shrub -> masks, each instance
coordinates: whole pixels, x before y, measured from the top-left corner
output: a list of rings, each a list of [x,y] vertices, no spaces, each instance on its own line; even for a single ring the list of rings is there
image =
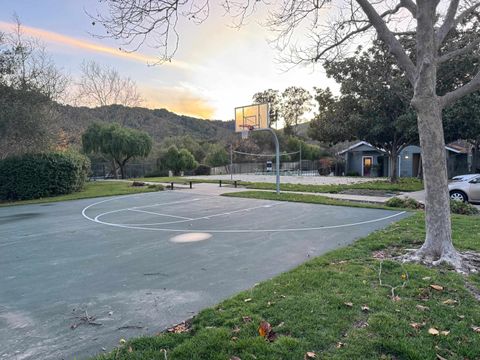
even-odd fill
[[[90,162],[88,158],[76,152],[68,151],[70,152],[56,152],[36,154],[27,154],[20,156],[12,156],[0,161],[0,200],[19,200],[32,199],[70,193],[81,190],[83,187],[90,169]]]
[[[146,177],[168,177],[169,175],[169,171],[165,169],[158,168],[154,170],[146,173],[145,176]]]
[[[361,175],[357,172],[353,171],[349,172],[348,172],[344,175],[346,176],[353,177],[357,177]]]
[[[211,171],[211,167],[207,165],[201,164],[194,170],[194,175],[210,175]]]
[[[480,213],[480,212],[477,208],[472,205],[471,204],[459,201],[455,201],[451,200],[450,205],[451,213],[457,214],[468,215],[475,215]]]
[[[151,184],[146,187],[149,189],[154,189],[156,191],[162,191],[164,190],[164,186],[161,184]]]
[[[393,197],[386,202],[385,205],[389,207],[398,207],[402,208],[419,209],[423,209],[424,205],[412,198],[407,198],[409,197],[403,198]]]

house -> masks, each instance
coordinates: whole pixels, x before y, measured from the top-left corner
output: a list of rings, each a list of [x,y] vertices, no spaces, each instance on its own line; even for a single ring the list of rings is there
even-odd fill
[[[345,159],[345,175],[356,175],[368,177],[387,177],[390,173],[390,163],[388,153],[384,150],[376,147],[364,141],[360,141],[337,154]],[[399,177],[416,177],[421,176],[422,166],[421,147],[414,145],[409,145],[402,148],[397,158],[398,174]],[[452,145],[445,147],[447,160],[447,170],[449,178],[461,174],[468,173],[468,150],[464,149],[459,146]]]

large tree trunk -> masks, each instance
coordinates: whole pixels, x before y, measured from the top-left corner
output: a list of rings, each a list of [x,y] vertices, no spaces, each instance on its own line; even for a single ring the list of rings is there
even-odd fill
[[[390,167],[390,181],[395,184],[398,180],[398,154],[396,149],[392,149],[392,150],[389,155]]]
[[[425,242],[416,255],[430,262],[448,262],[457,268],[461,267],[460,256],[453,247],[451,233],[450,204],[448,189],[448,183],[444,136],[442,122],[441,106],[435,96],[434,98],[413,99],[417,111],[420,140],[422,151],[422,162],[425,190],[426,207],[425,211],[426,223],[426,237]]]
[[[422,156],[422,162],[426,200],[425,218],[426,222],[426,235],[425,244],[416,252],[416,257],[434,263],[446,262],[460,269],[461,265],[461,257],[453,247],[451,232],[450,205],[444,135],[442,120],[442,109],[443,105],[436,94],[437,66],[437,57],[436,40],[434,28],[436,16],[437,1],[419,0],[417,16],[417,65],[418,71],[414,87],[414,96],[412,100],[412,105],[416,111]]]

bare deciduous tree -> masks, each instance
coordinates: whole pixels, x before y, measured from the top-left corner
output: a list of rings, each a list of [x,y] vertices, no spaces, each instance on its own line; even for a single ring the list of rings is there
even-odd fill
[[[103,67],[94,61],[83,61],[81,69],[82,74],[77,85],[78,90],[77,95],[77,102],[90,106],[104,106],[116,104],[132,107],[140,105],[142,101],[135,82],[129,78],[122,78],[116,69],[109,67]]]
[[[62,101],[70,79],[58,69],[46,52],[44,47],[37,39],[26,37],[23,33],[20,21],[15,17],[16,24],[10,33],[0,34],[0,158],[31,152],[35,152],[47,150],[55,144],[60,130],[56,121],[58,115],[55,109],[54,101]]]
[[[437,65],[469,52],[479,52],[480,34],[470,31],[468,44],[446,51],[444,44],[449,42],[451,34],[460,26],[468,27],[468,21],[479,22],[480,0],[389,0],[385,1],[359,0],[328,1],[288,0],[266,4],[261,1],[238,1],[222,0],[222,6],[240,22],[261,3],[273,8],[268,23],[278,36],[277,45],[292,50],[293,58],[297,63],[322,61],[340,55],[356,39],[369,33],[374,34],[387,45],[389,50],[405,73],[414,90],[411,103],[416,112],[423,157],[423,167],[426,195],[426,239],[422,247],[411,258],[435,264],[445,262],[464,270],[463,258],[452,245],[444,136],[442,124],[442,111],[460,98],[480,89],[480,71],[475,74],[465,74],[468,79],[452,91],[442,95],[437,94]],[[203,21],[208,14],[208,0],[103,0],[109,8],[108,16],[98,18],[114,38],[137,42],[138,47],[151,35],[156,44],[164,49],[163,58],[169,59],[178,45],[178,34],[175,26],[182,15]],[[415,53],[409,53],[399,40],[399,35],[412,34],[415,38]],[[312,45],[304,48],[290,47],[292,40],[297,40],[297,32]],[[173,33],[176,40],[172,53],[167,46]]]

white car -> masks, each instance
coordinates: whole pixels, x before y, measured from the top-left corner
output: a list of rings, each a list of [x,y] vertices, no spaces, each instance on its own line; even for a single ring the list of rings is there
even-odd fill
[[[480,175],[475,173],[475,176],[471,177],[461,180],[457,180],[450,183],[448,187],[449,189],[450,199],[459,201],[468,202],[480,203]]]
[[[480,176],[480,174],[466,174],[464,175],[460,175],[456,176],[451,179],[453,181],[463,181],[475,178],[475,177]]]

